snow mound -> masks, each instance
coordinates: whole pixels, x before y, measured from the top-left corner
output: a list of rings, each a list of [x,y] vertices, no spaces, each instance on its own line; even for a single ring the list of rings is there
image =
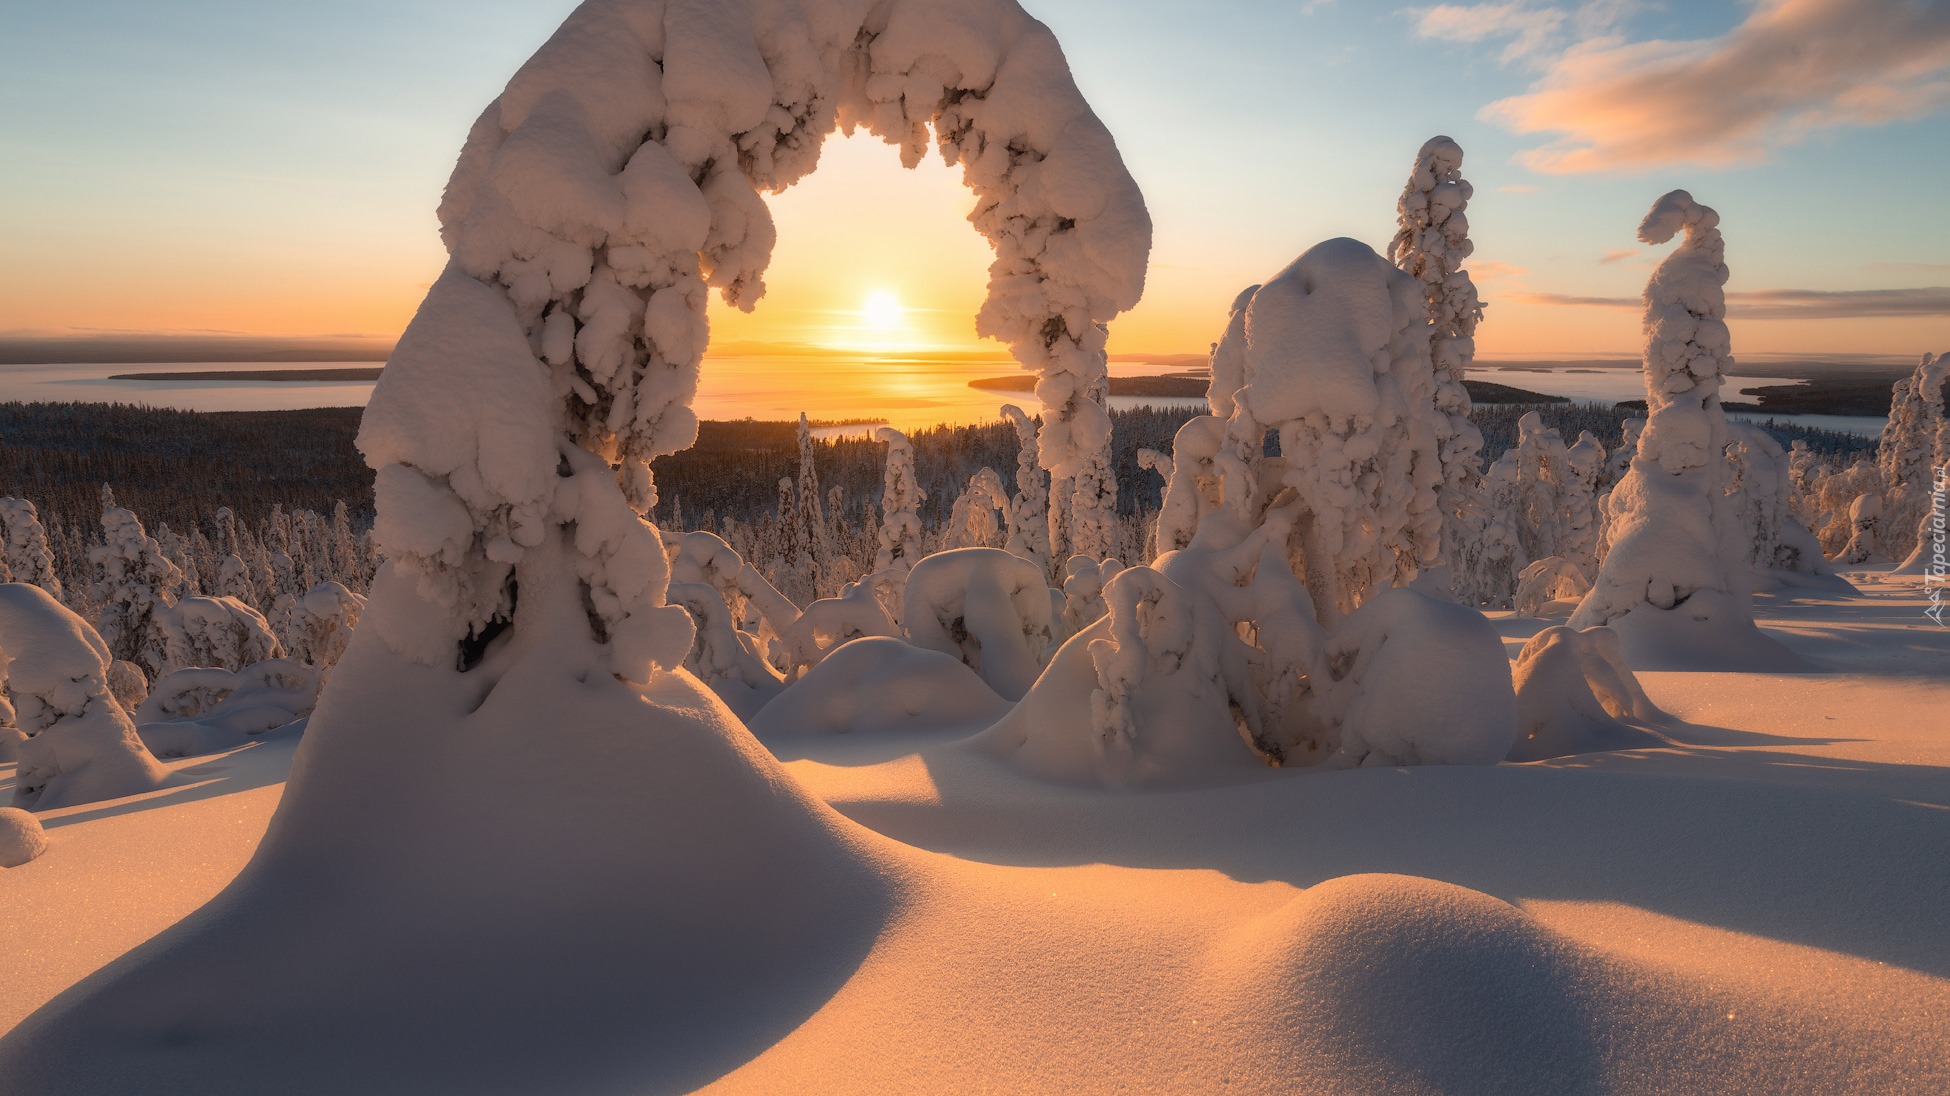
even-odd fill
[[[1818,668],[1754,626],[1749,596],[1701,589],[1670,610],[1643,606],[1605,625],[1619,634],[1628,664],[1638,671],[1701,671],[1763,673],[1809,672]],[[1569,624],[1575,628],[1579,624],[1575,614]]]
[[[1144,637],[1138,636],[1133,656],[1128,638],[1113,639],[1114,618],[1107,615],[1066,641],[1030,690],[1007,715],[972,741],[976,748],[1006,758],[1023,771],[1054,781],[1122,787],[1184,787],[1236,782],[1269,772],[1266,763],[1250,746],[1228,712],[1224,684],[1216,679],[1216,668],[1199,662],[1166,666],[1169,656],[1154,659]],[[1114,661],[1121,648],[1152,673],[1133,681],[1128,674],[1107,691],[1100,684],[1100,666]],[[1131,568],[1117,578],[1132,593],[1147,577],[1162,578],[1149,568]],[[1196,656],[1211,648],[1192,647],[1178,653]],[[1129,716],[1141,712],[1142,723]]]
[[[1643,725],[1666,722],[1670,719],[1652,703],[1625,662],[1622,646],[1615,631],[1601,627],[1578,631],[1565,627],[1550,627],[1539,632],[1524,645],[1513,668],[1518,712],[1518,740],[1506,759],[1521,762],[1585,753],[1662,745],[1663,741],[1641,729]]]
[[[14,868],[25,864],[39,856],[46,850],[48,842],[39,820],[29,811],[15,807],[0,807],[0,868]]]
[[[111,658],[107,644],[85,622],[36,585],[0,583],[0,684],[11,698],[19,730],[29,737],[15,745],[18,758],[13,806],[41,810],[138,794],[163,786],[171,778],[142,745],[129,718],[110,691]]]
[[[1278,910],[1237,931],[1223,944],[1210,973],[1227,1003],[1250,1017],[1269,1042],[1296,1044],[1290,1052],[1319,1054],[1329,1076],[1360,1080],[1349,1092],[1529,1093],[1603,1091],[1604,1061],[1593,1054],[1591,1022],[1606,967],[1511,905],[1479,892],[1425,878],[1367,873],[1318,883]]]
[[[379,630],[358,631],[307,733],[271,828],[247,869],[209,905],[32,1016],[0,1044],[0,1092],[41,1096],[125,1090],[225,1093],[414,1091],[519,1092],[690,1091],[742,1064],[800,1024],[843,983],[879,934],[899,891],[882,843],[807,795],[708,691],[680,669],[634,685],[587,669],[601,659],[565,550],[544,544],[531,554],[515,624],[472,671],[412,664],[388,649]],[[377,581],[375,604],[413,596],[414,579],[388,566]]]
[[[845,642],[785,689],[748,721],[752,733],[762,739],[795,734],[836,734],[984,728],[1003,717],[1013,706],[958,659],[940,652],[918,648],[896,638],[870,637]]]
[[[138,735],[151,753],[160,758],[193,756],[246,744],[255,736],[301,721],[314,709],[322,682],[320,671],[285,659],[261,661],[234,673],[216,668],[181,669],[161,678],[135,715]]]
[[[1326,693],[1330,706],[1341,709],[1339,762],[1350,765],[1494,764],[1506,755],[1516,735],[1516,710],[1509,664],[1494,626],[1478,611],[1401,587],[1378,593],[1347,618],[1328,639],[1327,654],[1338,681]]]

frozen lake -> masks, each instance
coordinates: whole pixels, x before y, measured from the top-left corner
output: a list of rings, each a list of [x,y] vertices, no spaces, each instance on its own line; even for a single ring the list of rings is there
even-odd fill
[[[756,356],[708,358],[694,405],[701,419],[795,419],[801,411],[816,419],[869,419],[911,430],[933,425],[994,421],[1005,403],[1015,403],[1033,414],[1041,409],[1032,393],[1010,393],[970,388],[970,380],[1019,373],[1013,361]],[[271,410],[365,405],[374,389],[371,381],[173,380],[113,380],[116,374],[167,372],[256,372],[371,367],[381,362],[234,362],[220,363],[0,365],[0,400],[118,402],[201,411]],[[1644,398],[1641,375],[1635,370],[1611,368],[1500,369],[1493,366],[1470,370],[1470,378],[1583,400],[1608,402]],[[1848,416],[1784,415],[1775,418],[1807,426],[1874,436],[1886,419]],[[1203,405],[1200,399],[1158,397],[1112,397],[1113,407]],[[1723,395],[1737,401],[1740,388],[1795,383],[1790,377],[1731,377]],[[1110,363],[1113,376],[1142,376],[1175,371],[1174,367],[1134,361]]]
[[[968,381],[1020,372],[1014,362],[781,356],[712,358],[705,362],[694,406],[701,419],[795,419],[802,411],[816,419],[871,419],[909,430],[944,423],[959,424],[997,420],[1005,403],[1014,403],[1035,415],[1041,408],[1032,393],[1009,393],[970,388]],[[115,380],[113,375],[134,373],[306,371],[380,366],[382,362],[191,363],[0,365],[0,401],[54,402],[58,401],[117,402],[200,411],[281,410],[317,407],[364,406],[375,388],[372,381],[176,380]],[[1114,397],[1114,407],[1203,405],[1200,399]],[[1111,364],[1114,376],[1149,375],[1167,371],[1166,367],[1140,362]]]

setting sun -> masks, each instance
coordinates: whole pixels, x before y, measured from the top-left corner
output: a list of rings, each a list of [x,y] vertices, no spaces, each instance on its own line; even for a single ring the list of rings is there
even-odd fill
[[[876,291],[867,296],[861,311],[863,319],[868,326],[878,330],[890,330],[901,325],[903,310],[898,300],[890,291]]]

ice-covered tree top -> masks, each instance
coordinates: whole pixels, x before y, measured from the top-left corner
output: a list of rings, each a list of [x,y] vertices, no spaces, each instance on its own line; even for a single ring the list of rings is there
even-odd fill
[[[1724,416],[1720,409],[1719,390],[1724,370],[1732,365],[1723,286],[1729,277],[1717,212],[1698,203],[1684,190],[1675,190],[1658,199],[1637,230],[1640,241],[1661,245],[1683,230],[1685,240],[1655,271],[1644,292],[1644,370],[1648,396],[1648,423],[1639,444],[1639,456],[1659,461],[1671,475],[1719,462],[1724,441]]]
[[[760,192],[781,190],[812,170],[825,135],[860,126],[901,147],[904,163],[917,163],[930,135],[978,197],[971,220],[996,249],[977,332],[1006,341],[1022,364],[1042,374],[1037,393],[1048,410],[1039,453],[1061,475],[1080,467],[1108,431],[1107,417],[1087,396],[1103,377],[1104,323],[1139,299],[1150,242],[1150,217],[1110,135],[1078,92],[1054,35],[1011,0],[782,0],[760,4],[696,0],[586,0],[475,122],[439,210],[451,261],[397,347],[367,413],[359,445],[380,474],[378,537],[391,558],[422,577],[423,593],[472,628],[509,608],[492,573],[538,543],[545,526],[589,519],[571,511],[594,504],[588,490],[556,484],[569,445],[617,465],[628,504],[642,514],[656,503],[647,462],[692,443],[697,423],[690,406],[706,341],[706,285],[745,309],[759,299],[776,232]],[[644,555],[606,518],[600,545],[583,545],[592,586],[609,588],[606,559]],[[662,578],[632,576],[616,589],[617,605],[661,603]],[[423,515],[409,523],[385,512],[410,503]]]

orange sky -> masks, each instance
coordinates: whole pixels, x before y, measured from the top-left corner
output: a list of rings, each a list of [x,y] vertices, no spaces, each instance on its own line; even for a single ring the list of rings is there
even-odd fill
[[[21,259],[0,272],[0,329],[51,331],[102,328],[154,331],[210,330],[270,334],[398,333],[443,260],[430,211],[363,218],[330,215],[294,221],[278,210],[212,205],[212,229],[193,247],[170,246],[139,223],[92,255],[86,243],[29,228],[13,241]],[[843,349],[974,349],[973,317],[985,290],[990,249],[965,218],[973,200],[954,170],[931,157],[913,171],[901,170],[895,150],[865,135],[829,139],[818,172],[771,202],[780,232],[764,298],[750,316],[712,301],[713,341],[806,342]],[[1189,233],[1161,223],[1144,301],[1111,325],[1113,354],[1202,352],[1222,329],[1227,305],[1239,289],[1274,272],[1303,245],[1248,232],[1244,219],[1221,232]],[[1497,260],[1493,247],[1482,247],[1471,264],[1491,309],[1477,340],[1483,356],[1636,353],[1639,317],[1635,309],[1529,304],[1504,295],[1560,288],[1556,271],[1537,273]],[[1862,319],[1734,321],[1736,353],[1912,353],[1950,340],[1944,317]],[[902,311],[892,327],[872,327],[861,311],[874,293],[892,294]],[[1639,284],[1664,252],[1652,250],[1609,272]],[[1392,220],[1392,199],[1376,194],[1370,244],[1382,245]]]

